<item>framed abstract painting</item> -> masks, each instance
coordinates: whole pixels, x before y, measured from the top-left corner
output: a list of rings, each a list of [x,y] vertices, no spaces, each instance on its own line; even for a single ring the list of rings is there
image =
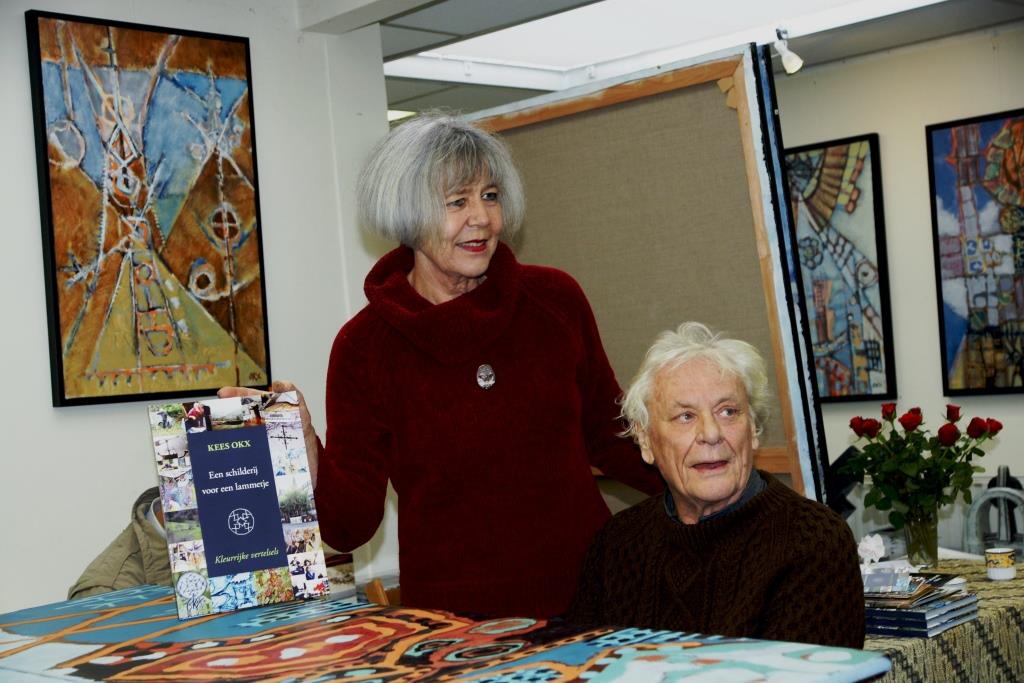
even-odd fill
[[[944,391],[947,396],[1024,393],[1024,109],[926,126],[943,382]]]
[[[785,153],[787,180],[796,235],[805,313],[808,320],[818,392],[821,402],[834,402],[894,398],[896,391],[885,238],[878,137],[875,133],[788,149]]]
[[[270,368],[248,39],[34,11],[26,13],[39,185],[54,406],[207,394],[224,385],[259,386],[269,383]]]

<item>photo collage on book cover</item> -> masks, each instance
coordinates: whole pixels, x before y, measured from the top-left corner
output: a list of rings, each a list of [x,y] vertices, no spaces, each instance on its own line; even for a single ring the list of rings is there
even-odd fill
[[[192,617],[300,598],[325,596],[329,590],[324,552],[320,536],[297,396],[294,391],[280,394],[154,405],[150,407],[150,419],[173,581],[177,594],[179,615]],[[189,451],[188,434],[211,430],[227,430],[262,425],[266,428],[288,562],[278,567],[213,577],[209,576],[198,512],[198,504]]]

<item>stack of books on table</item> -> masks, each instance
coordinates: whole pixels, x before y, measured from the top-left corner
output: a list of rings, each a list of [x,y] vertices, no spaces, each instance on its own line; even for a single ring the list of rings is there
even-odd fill
[[[976,619],[978,615],[977,596],[964,590],[961,583],[948,584],[957,577],[947,574],[932,574],[928,575],[912,575],[906,591],[865,592],[866,614],[866,632],[868,636],[932,637],[960,624]]]

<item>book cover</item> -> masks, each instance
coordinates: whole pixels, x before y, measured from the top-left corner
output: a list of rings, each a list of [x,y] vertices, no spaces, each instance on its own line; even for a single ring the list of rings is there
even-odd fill
[[[328,594],[329,588],[296,392],[154,405],[148,409],[179,619]]]
[[[870,607],[866,609],[866,616],[869,622],[873,621],[882,624],[896,622],[922,626],[932,624],[941,619],[947,618],[950,613],[961,611],[968,608],[976,609],[977,595],[960,592],[922,606],[909,608],[876,608]]]
[[[917,627],[905,625],[882,626],[877,624],[867,624],[865,633],[870,636],[915,637],[933,637],[951,628],[973,620],[978,617],[977,606],[971,606],[964,614],[941,621],[932,626],[924,627]]]
[[[922,579],[914,577],[911,584],[911,589],[903,592],[897,591],[882,593],[864,593],[865,603],[868,607],[895,608],[904,609],[924,605],[930,602],[940,599],[945,595],[945,591]]]
[[[927,583],[937,588],[946,588],[950,586],[961,585],[965,582],[962,576],[955,574],[935,572],[919,572],[912,575],[914,577],[919,577]]]

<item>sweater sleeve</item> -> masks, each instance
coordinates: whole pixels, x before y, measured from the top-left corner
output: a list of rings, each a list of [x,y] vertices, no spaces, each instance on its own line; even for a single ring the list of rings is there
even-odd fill
[[[606,355],[591,307],[579,285],[573,282],[577,292],[582,339],[586,356],[585,368],[581,381],[581,391],[583,398],[583,426],[586,437],[588,457],[592,465],[606,475],[650,495],[661,492],[665,486],[657,469],[644,463],[638,447],[629,439],[619,435],[625,426],[619,416],[619,399],[622,393]]]
[[[803,543],[803,552],[796,554],[786,573],[779,577],[758,638],[821,644],[862,649],[865,636],[865,615],[862,583],[854,539],[846,524],[837,518],[830,525],[819,517],[808,524],[814,543]]]
[[[330,546],[346,553],[370,539],[382,520],[385,503],[391,436],[383,417],[389,414],[382,404],[379,374],[375,377],[372,362],[365,350],[370,344],[365,338],[356,343],[350,330],[355,320],[343,328],[334,342],[329,362],[326,391],[327,425],[326,441],[318,467],[318,478],[315,493],[318,514],[323,538]]]

